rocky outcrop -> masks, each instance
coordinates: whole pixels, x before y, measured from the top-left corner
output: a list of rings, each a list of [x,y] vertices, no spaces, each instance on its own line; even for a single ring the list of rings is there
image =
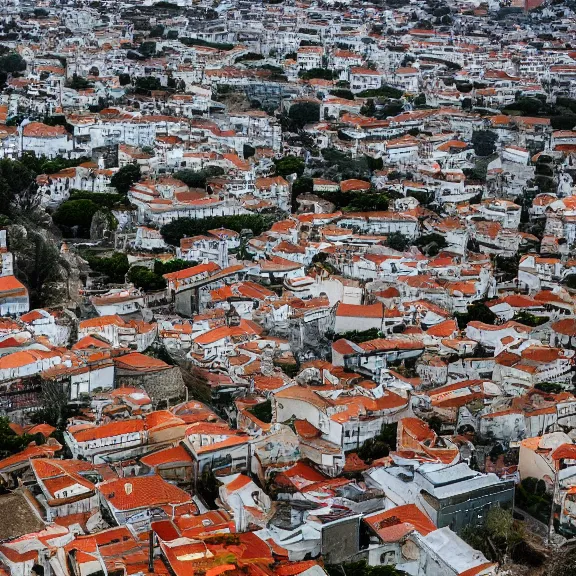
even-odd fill
[[[90,229],[90,239],[93,241],[107,240],[111,238],[114,230],[118,227],[118,222],[114,215],[109,210],[98,210],[92,218]]]

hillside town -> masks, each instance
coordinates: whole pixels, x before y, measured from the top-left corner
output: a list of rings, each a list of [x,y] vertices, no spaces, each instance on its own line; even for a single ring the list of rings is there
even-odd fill
[[[275,0],[45,1],[5,0],[0,23],[0,576],[572,576],[576,574],[576,6],[572,0],[373,0]]]

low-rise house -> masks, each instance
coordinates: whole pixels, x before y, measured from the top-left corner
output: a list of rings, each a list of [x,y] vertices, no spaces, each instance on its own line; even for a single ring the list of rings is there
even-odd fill
[[[396,451],[399,455],[403,452],[414,452],[427,458],[434,459],[445,464],[456,464],[460,459],[460,453],[458,447],[452,442],[448,438],[440,437],[421,419],[413,417],[406,417],[399,420],[397,430],[397,442]]]
[[[423,463],[417,467],[403,480],[408,468],[403,465],[373,468],[364,473],[365,480],[368,486],[384,490],[390,508],[401,505],[414,504],[429,517],[437,528],[449,528],[458,534],[469,526],[481,526],[489,509],[494,506],[511,508],[514,500],[514,482],[510,480],[502,480],[494,474],[483,474],[473,470],[466,464],[461,462],[454,464]]]
[[[558,394],[547,393],[536,389],[532,389],[525,394],[517,397],[505,397],[500,399],[481,411],[476,423],[476,430],[484,437],[504,442],[517,441],[527,438],[531,438],[548,433],[562,430],[566,431],[573,429],[576,425],[576,398],[568,392],[562,392]]]
[[[335,315],[334,333],[339,334],[360,329],[365,330],[373,328],[381,330],[383,326],[384,308],[381,302],[369,305],[360,305],[339,303],[336,308]]]
[[[192,458],[186,449],[180,445],[172,446],[155,451],[140,458],[140,463],[148,468],[161,477],[166,481],[175,482],[179,484],[186,485],[192,480],[193,462]]]
[[[422,354],[424,350],[423,340],[407,336],[399,336],[376,339],[357,344],[345,339],[336,340],[332,346],[333,362],[335,366],[342,366],[348,369],[365,375],[380,383],[382,370],[386,368],[389,362],[412,358],[416,358]]]
[[[20,316],[20,321],[25,323],[35,336],[46,336],[54,346],[58,346],[67,344],[71,331],[71,326],[55,313],[42,309],[36,309]]]
[[[180,239],[180,246],[177,250],[177,257],[186,260],[204,263],[213,262],[224,269],[228,264],[228,245],[226,240],[214,236],[198,235],[200,236],[187,237]]]
[[[99,480],[99,476],[93,464],[76,460],[35,459],[30,462],[32,472],[40,489],[40,494],[36,496],[36,500],[44,510],[47,521],[52,521],[58,518],[76,514],[89,513],[98,506],[98,496],[96,492],[94,482]]]
[[[43,370],[41,376],[44,386],[50,386],[55,389],[59,388],[68,394],[70,401],[77,401],[84,400],[99,392],[110,390],[114,387],[115,379],[114,363],[107,353],[97,353],[83,358],[69,366],[62,363]]]
[[[495,365],[493,373],[493,380],[502,384],[506,392],[513,393],[519,391],[524,392],[539,384],[546,382],[564,383],[567,387],[571,385],[573,375],[574,359],[574,351],[570,350],[537,345],[527,345],[519,349],[509,348],[495,356]]]
[[[471,339],[488,348],[499,350],[506,346],[528,339],[532,329],[525,325],[511,320],[499,325],[492,325],[477,321],[473,321],[468,323],[465,331],[467,338]]]
[[[166,274],[163,276],[166,280],[168,284],[168,290],[170,294],[172,294],[188,286],[205,280],[211,275],[220,271],[221,267],[217,264],[213,262],[207,262],[209,263],[202,264],[171,273]]]
[[[564,318],[566,319],[558,320],[551,325],[551,345],[565,348],[576,349],[576,318]]]
[[[36,349],[32,349],[11,353],[0,358],[0,381],[22,378],[38,374],[62,362],[62,353],[56,350]]]
[[[319,46],[300,46],[297,51],[297,65],[299,70],[309,70],[317,68],[322,68],[322,63],[324,55],[324,49]]]
[[[39,156],[45,156],[52,158],[59,156],[64,157],[68,157],[72,149],[72,139],[63,125],[51,126],[38,122],[29,122],[21,127],[21,152],[32,152]]]
[[[98,484],[97,488],[101,498],[101,506],[104,515],[108,514],[114,521],[120,525],[128,524],[137,534],[150,529],[150,523],[154,520],[198,513],[198,509],[188,493],[164,480],[158,475],[154,474],[147,476],[132,477],[106,481]]]
[[[137,289],[133,288],[127,289],[114,289],[104,294],[93,296],[89,299],[100,317],[101,316],[125,315],[134,313],[139,311],[145,307],[144,298],[143,294]]]
[[[178,366],[173,366],[157,358],[136,352],[115,356],[114,361],[116,373],[116,385],[141,388],[145,390],[155,402],[162,400],[168,401],[182,397],[185,389],[181,371]]]
[[[218,479],[221,484],[219,488],[219,499],[225,510],[229,510],[235,521],[235,527],[237,532],[246,532],[250,526],[256,526],[265,527],[271,511],[272,503],[270,497],[261,489],[246,475],[239,473],[226,476],[222,476]]]
[[[133,348],[139,351],[145,350],[155,341],[157,334],[157,324],[134,320],[125,321],[117,314],[105,315],[81,321],[78,327],[78,335],[80,339],[87,336],[97,336],[104,339],[114,348],[125,347]],[[132,296],[128,296],[128,305],[133,307],[134,301]],[[135,297],[137,303],[141,296]]]
[[[354,93],[358,93],[367,90],[377,90],[382,86],[383,76],[381,72],[372,69],[360,67],[350,67],[350,90]]]
[[[447,527],[438,529],[425,513],[413,504],[406,504],[384,511],[380,511],[363,516],[363,524],[368,527],[369,543],[361,549],[360,555],[366,559],[370,566],[393,565],[403,570],[408,570],[416,576],[429,576],[440,573],[452,576],[465,575],[483,576],[494,575],[497,566],[486,559],[483,554],[473,549]],[[414,555],[408,552],[409,548],[417,551]]]
[[[151,251],[154,250],[163,250],[167,248],[167,245],[164,240],[160,231],[155,229],[144,226],[139,226],[136,230],[136,237],[134,241],[134,247],[138,249]]]
[[[0,473],[7,476],[12,476],[19,475],[30,467],[31,462],[36,458],[49,459],[54,458],[55,454],[62,449],[62,445],[57,442],[54,438],[50,438],[47,443],[41,445],[37,445],[33,442],[22,451],[0,460]]]
[[[2,316],[22,314],[28,312],[30,307],[29,300],[29,294],[27,289],[14,275],[2,275],[0,278],[0,315]]]
[[[249,466],[250,442],[249,436],[231,428],[224,423],[196,422],[187,428],[184,444],[190,452],[194,461],[194,467],[193,476],[196,481],[207,470],[211,470],[216,476],[224,476],[235,473],[247,471]]]
[[[82,458],[93,461],[100,454],[106,454],[116,451],[120,452],[132,448],[141,448],[147,444],[147,434],[145,423],[142,419],[133,419],[98,425],[78,425],[69,427],[64,434],[65,441],[75,459]]]

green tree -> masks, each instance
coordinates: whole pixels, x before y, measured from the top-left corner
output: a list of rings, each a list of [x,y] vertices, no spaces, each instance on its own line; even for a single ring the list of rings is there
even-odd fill
[[[536,389],[546,393],[556,394],[561,393],[564,389],[562,385],[557,383],[545,382],[534,384]]]
[[[72,189],[69,200],[89,200],[101,207],[111,209],[116,206],[120,205],[127,199],[124,195],[112,193],[95,193]]]
[[[178,171],[174,174],[175,178],[180,180],[191,188],[206,188],[207,179],[223,175],[225,170],[218,166],[210,166],[200,171],[195,171],[190,169],[186,169]]]
[[[75,90],[83,90],[88,88],[93,85],[86,79],[74,73],[71,80],[67,82],[67,87],[71,88]]]
[[[365,90],[357,94],[358,97],[363,98],[377,98],[377,97],[398,99],[402,97],[404,93],[402,90],[389,86],[382,86],[377,89],[371,89]]]
[[[122,73],[120,74],[119,75],[119,82],[121,86],[123,86],[131,84],[131,78],[129,74],[127,73]]]
[[[388,456],[391,451],[396,449],[396,445],[397,423],[383,425],[380,433],[372,438],[365,441],[363,445],[357,451],[358,456],[367,463],[370,464],[377,459]]]
[[[162,86],[159,78],[152,76],[148,76],[144,77],[140,77],[136,78],[135,85],[137,93],[147,95],[151,91],[157,90],[161,90]]]
[[[133,164],[128,164],[119,169],[111,178],[111,186],[117,189],[120,194],[126,195],[132,185],[140,179],[141,175],[141,170],[139,165]]]
[[[210,506],[215,506],[215,501],[219,495],[219,489],[220,483],[209,465],[205,465],[200,476],[197,486],[197,490],[207,503]]]
[[[155,260],[154,265],[154,273],[160,276],[182,270],[196,265],[196,262],[176,258],[165,262],[159,260]]]
[[[394,232],[389,234],[386,240],[386,246],[393,249],[398,251],[403,252],[411,245],[411,241],[408,237],[403,234],[399,232]]]
[[[315,78],[320,79],[331,80],[334,78],[335,72],[329,69],[323,68],[313,68],[308,70],[299,72],[299,76],[304,80],[315,79]]]
[[[413,103],[416,108],[426,106],[427,102],[426,101],[426,96],[424,93],[420,93],[415,98]]]
[[[162,37],[164,33],[165,27],[161,24],[157,24],[150,29],[149,36],[151,38],[155,38]]]
[[[371,566],[364,560],[353,562],[349,562],[333,565],[325,565],[325,569],[329,576],[403,576],[405,573],[398,570],[393,566],[389,565]]]
[[[299,177],[293,182],[292,189],[291,194],[292,192],[291,200],[292,208],[292,212],[296,212],[298,208],[298,204],[296,198],[302,194],[310,193],[313,192],[313,179],[308,177]]]
[[[109,257],[88,257],[87,259],[89,264],[92,269],[106,275],[112,282],[119,283],[123,283],[130,266],[129,265],[127,254],[120,252],[116,252]]]
[[[67,262],[61,258],[59,250],[53,238],[49,233],[28,220],[24,220],[27,234],[22,234],[17,227],[12,230],[10,236],[10,247],[15,257],[15,274],[28,288],[32,307],[39,307],[48,305],[58,300],[58,294],[55,289],[56,284],[63,280],[68,270]]]
[[[517,276],[519,265],[520,258],[518,254],[510,257],[500,255],[496,255],[494,259],[495,271],[501,273],[504,277],[505,280],[513,280]]]
[[[10,428],[10,420],[6,417],[0,417],[0,458],[4,458],[17,453],[25,449],[31,441],[37,440],[37,437],[26,434],[19,436]]]
[[[146,57],[151,57],[155,54],[156,50],[156,42],[154,41],[146,41],[141,44],[139,49],[140,53]]]
[[[143,266],[132,266],[128,273],[128,280],[134,284],[138,288],[148,291],[156,291],[164,289],[166,286],[166,282],[164,278],[153,271]]]
[[[486,324],[494,325],[497,317],[483,302],[474,302],[468,306],[467,313],[455,313],[455,316],[461,329],[465,329],[468,323],[472,321],[477,321]]]
[[[372,328],[365,330],[358,330],[350,331],[334,335],[334,340],[337,340],[341,338],[344,338],[358,344],[381,337],[381,332],[376,328]]]
[[[514,519],[511,511],[498,507],[493,507],[488,512],[483,526],[469,526],[464,529],[462,533],[462,538],[471,546],[483,552],[486,557],[492,561],[496,561],[502,564],[507,563],[512,553],[516,547],[524,541],[524,533],[522,525]]]
[[[99,207],[93,200],[82,199],[80,200],[68,200],[61,204],[53,215],[53,221],[60,227],[71,228],[78,226],[84,231],[89,230],[92,220],[93,215],[98,211]]]
[[[179,246],[181,238],[205,234],[210,230],[223,227],[233,230],[239,233],[245,230],[251,230],[256,236],[269,229],[275,218],[270,216],[247,214],[246,215],[209,217],[201,219],[182,218],[165,225],[161,229],[161,233],[164,239],[167,243],[175,246]]]
[[[295,156],[286,156],[281,159],[276,161],[276,173],[282,176],[287,176],[295,173],[300,177],[303,173],[305,168],[305,164],[303,160]]]
[[[0,71],[11,74],[24,71],[27,67],[26,62],[19,54],[15,53],[10,53],[0,57]]]
[[[514,315],[513,320],[522,324],[532,327],[536,327],[546,323],[550,319],[547,317],[537,316],[523,309]]]
[[[373,98],[368,98],[370,99],[367,99],[365,104],[361,107],[360,112],[363,115],[369,117],[374,117],[376,113],[376,109],[375,105],[374,100]]]
[[[576,274],[570,274],[565,277],[563,281],[566,285],[567,287],[572,289],[576,289]]]
[[[302,128],[307,124],[320,121],[320,104],[313,102],[296,102],[290,106],[288,116],[295,124],[298,128]]]
[[[434,256],[438,254],[440,250],[444,249],[447,245],[446,239],[442,235],[435,233],[420,236],[413,244],[422,250],[425,254],[430,256]]]
[[[292,192],[295,197],[301,194],[309,193],[313,192],[313,179],[308,177],[300,177],[295,180],[292,186]]]
[[[576,573],[576,547],[564,546],[566,547],[555,549],[554,554],[551,554],[545,569],[543,576],[574,576]]]
[[[39,199],[35,182],[36,173],[25,165],[23,162],[6,159],[0,159],[0,213],[9,217],[15,217],[22,216],[22,212],[27,212],[35,210],[39,204]]]
[[[334,89],[330,91],[330,94],[339,98],[342,98],[348,100],[354,100],[355,98],[353,93],[348,89],[341,88],[339,89]]]
[[[497,134],[490,130],[475,130],[472,135],[472,142],[476,155],[481,156],[488,156],[494,153],[496,149],[496,143],[498,139]]]
[[[243,156],[245,160],[249,158],[254,156],[256,152],[256,149],[252,146],[248,144],[244,144],[243,147]]]
[[[272,405],[270,400],[266,400],[248,409],[248,411],[261,421],[267,423],[271,423],[273,415],[272,410]]]

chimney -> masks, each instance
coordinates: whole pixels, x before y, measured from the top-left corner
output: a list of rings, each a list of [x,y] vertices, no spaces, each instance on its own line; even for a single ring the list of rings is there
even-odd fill
[[[130,483],[126,483],[124,486],[124,488],[126,495],[130,495],[132,493],[133,489],[133,485]]]

